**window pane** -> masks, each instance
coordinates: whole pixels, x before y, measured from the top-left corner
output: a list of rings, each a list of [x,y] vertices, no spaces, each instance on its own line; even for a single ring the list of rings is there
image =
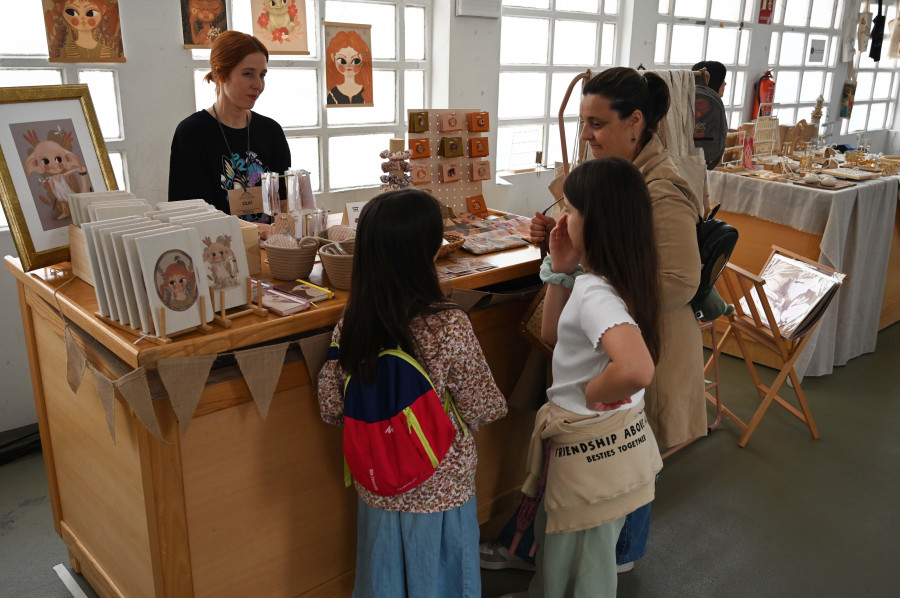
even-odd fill
[[[389,148],[389,140],[395,136],[390,133],[382,134],[330,137],[328,144],[329,167],[328,172],[329,187],[333,190],[348,188],[380,185],[379,177],[382,173],[380,166],[382,160],[379,155],[381,151]]]
[[[396,22],[395,6],[384,4],[349,2],[333,0],[327,0],[325,10],[326,16],[325,20],[331,22],[367,24],[372,24],[371,36],[373,59],[378,60],[391,60],[396,58]],[[307,4],[313,4],[312,0],[308,0]]]
[[[10,0],[0,0],[0,6],[5,14],[3,32],[0,36],[0,54],[11,55],[33,55],[47,57],[48,52],[42,2],[25,2]]]
[[[497,170],[504,170],[534,166],[535,152],[543,150],[543,142],[544,126],[534,125],[499,127],[498,136]]]
[[[889,96],[892,73],[890,72],[883,71],[876,74],[874,88],[872,96],[875,99],[881,99],[888,98]]]
[[[658,23],[657,25],[656,40],[654,58],[654,62],[658,64],[666,64],[665,56],[668,30],[668,25],[664,23]]]
[[[126,176],[124,154],[120,152],[108,152],[108,154],[117,185],[119,190],[128,190],[128,180]]]
[[[828,28],[831,24],[832,20],[832,13],[834,6],[834,0],[813,0],[812,11],[810,17],[810,27]]]
[[[735,73],[735,81],[733,87],[733,96],[732,105],[737,106],[741,106],[744,104],[745,92],[745,83],[744,83],[746,75],[742,70]]]
[[[776,84],[775,89],[774,102],[786,104],[795,103],[797,100],[799,88],[799,77],[800,73],[797,71],[783,71],[776,74]]]
[[[782,66],[798,66],[803,64],[806,46],[805,43],[805,34],[801,33],[785,32],[782,36],[782,40],[778,64]]]
[[[780,24],[783,13],[784,0],[776,0],[775,7],[772,14],[772,24]]]
[[[116,91],[115,76],[114,71],[78,71],[79,82],[87,84],[89,88],[91,98],[104,139],[120,139],[122,135],[120,125],[118,99]]]
[[[768,64],[775,65],[777,60],[778,52],[778,46],[780,34],[777,32],[773,32],[771,36],[770,44],[769,49]]]
[[[62,83],[62,74],[60,70],[54,69],[5,69],[0,69],[0,87],[28,86],[43,85],[57,85]]]
[[[805,55],[805,64],[816,66],[823,66],[826,64],[829,38],[825,36],[810,34],[807,40],[807,49]]]
[[[866,104],[855,104],[852,111],[851,118],[849,119],[848,132],[857,132],[865,129],[869,106]]]
[[[712,57],[726,64],[730,64],[734,63],[734,57],[736,52],[738,39],[738,30],[729,28],[717,28],[709,28],[708,33],[707,48],[706,57]]]
[[[550,8],[549,0],[502,0],[502,6],[533,8]]]
[[[830,98],[832,89],[832,81],[833,77],[832,73],[828,72],[825,76],[825,84],[823,94],[823,98]],[[825,104],[828,108],[828,101],[826,100]]]
[[[670,0],[659,0],[658,5],[658,14],[669,14],[669,10]]]
[[[874,76],[873,72],[867,72],[863,71],[858,73],[857,78],[857,86],[855,96],[855,101],[866,101],[871,99]]]
[[[672,64],[686,64],[691,65],[697,62],[702,55],[704,35],[704,27],[700,26],[683,25],[675,24],[672,29],[672,40],[669,63]]]
[[[796,108],[779,108],[774,110],[774,114],[779,120],[779,124],[796,124]]]
[[[837,51],[841,46],[840,36],[833,36],[831,39],[831,45],[829,51],[828,66],[831,67],[835,66],[837,55]]]
[[[610,15],[614,15],[618,14],[618,0],[605,0],[604,5],[604,14]]]
[[[687,17],[706,18],[707,0],[675,0],[674,12],[674,16],[679,17]]]
[[[784,26],[795,26],[802,27],[807,25],[809,8],[809,0],[791,0],[785,3]]]
[[[739,21],[741,0],[716,0],[712,2],[710,9],[710,18],[714,20]]]
[[[396,72],[388,70],[375,70],[373,76],[374,98],[373,96],[374,107],[345,107],[326,109],[328,125],[350,125],[370,123],[387,123],[396,122]]]
[[[603,32],[601,40],[600,61],[600,65],[613,65],[615,58],[616,36],[616,25],[613,23],[604,23],[602,27]]]
[[[597,24],[593,22],[586,22],[562,20],[556,20],[554,26],[554,41],[553,64],[580,65],[592,66],[596,63]]]
[[[424,71],[418,70],[407,70],[404,74],[404,86],[405,90],[404,97],[404,106],[406,110],[413,109],[425,109],[425,93],[424,82],[425,76]],[[404,119],[406,118],[406,114],[404,114]]]
[[[740,41],[738,57],[738,64],[745,65],[748,63],[749,40],[750,36],[750,30],[744,29],[740,31]]]
[[[567,11],[593,13],[597,13],[599,9],[599,0],[556,0],[555,9],[561,11]]]
[[[558,121],[551,123],[548,138],[548,153],[546,165],[552,169],[557,161],[562,161],[562,156],[560,143],[561,141],[559,131]],[[568,161],[571,163],[574,154],[577,141],[575,137],[576,129],[576,121],[565,121],[566,141],[567,153]]]
[[[405,54],[406,60],[425,60],[425,9],[418,7],[407,7],[405,10]]]
[[[886,103],[876,103],[871,105],[868,121],[867,129],[872,130],[886,128],[884,122],[886,111]]]
[[[726,84],[722,98],[723,104],[726,106],[731,106],[731,99],[734,88],[733,82],[734,74],[732,71],[726,71],[726,75],[724,80]]]
[[[824,77],[824,72],[808,70],[803,73],[802,83],[799,98],[800,102],[814,102],[822,92],[822,85]]]
[[[521,73],[501,72],[499,78],[499,88],[498,117],[502,119],[509,118],[540,117],[545,116],[545,101],[546,75],[542,73]]]
[[[551,94],[549,111],[549,115],[554,122],[558,122],[558,112],[567,88],[578,72],[563,72],[551,74]],[[578,116],[581,97],[580,91],[581,86],[579,81],[573,89],[566,107],[565,116]]]
[[[310,180],[312,189],[318,193],[322,190],[320,177],[319,140],[317,137],[288,137],[287,140],[291,153],[291,169],[303,169],[310,172]]]
[[[268,68],[265,91],[259,98],[253,110],[276,120],[284,128],[318,125],[318,92],[317,73],[316,69],[298,68]]]
[[[549,19],[541,19],[510,17],[502,17],[501,24],[501,49],[500,60],[501,64],[546,64],[548,55],[549,33]]]
[[[216,102],[215,88],[214,84],[206,82],[204,78],[208,71],[208,68],[194,69],[195,106],[197,111],[211,106]]]
[[[843,17],[843,0],[838,0],[836,9],[834,13],[834,19],[833,28],[838,30],[841,26],[841,20]]]
[[[737,129],[742,122],[742,114],[738,111],[736,111],[731,113],[729,121],[729,129]]]

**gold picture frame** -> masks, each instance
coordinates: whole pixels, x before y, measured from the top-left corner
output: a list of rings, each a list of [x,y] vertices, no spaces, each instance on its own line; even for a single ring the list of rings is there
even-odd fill
[[[67,201],[69,193],[91,191],[117,190],[117,185],[88,89],[86,84],[0,88],[0,199],[24,272],[69,260],[68,225],[72,223]]]

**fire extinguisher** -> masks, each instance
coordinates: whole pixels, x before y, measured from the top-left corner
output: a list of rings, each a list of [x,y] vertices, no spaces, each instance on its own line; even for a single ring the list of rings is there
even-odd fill
[[[755,85],[755,94],[752,115],[751,119],[755,119],[759,116],[771,116],[771,106],[766,106],[760,114],[760,104],[770,104],[774,101],[775,85],[775,81],[772,75],[772,69],[770,69],[759,79]]]

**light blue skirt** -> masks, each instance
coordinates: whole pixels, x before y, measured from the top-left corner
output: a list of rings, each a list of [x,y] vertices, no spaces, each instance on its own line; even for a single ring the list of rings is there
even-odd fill
[[[476,499],[474,497],[458,508],[436,513],[411,513],[381,510],[367,505],[362,499],[358,499],[358,519],[356,575],[353,597],[358,598],[442,598],[481,598],[481,583],[479,553],[479,529],[477,519]]]

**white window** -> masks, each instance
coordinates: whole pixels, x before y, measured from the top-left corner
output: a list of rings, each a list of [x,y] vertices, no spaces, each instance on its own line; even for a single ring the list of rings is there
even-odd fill
[[[586,70],[613,66],[616,60],[617,36],[621,20],[618,0],[503,0],[502,7],[498,113],[497,170],[515,170],[535,166],[537,152],[542,152],[545,164],[551,165],[561,157],[558,111],[568,85],[577,74]],[[565,119],[567,145],[573,145],[579,97],[577,91],[568,103]]]
[[[881,61],[876,63],[869,56],[869,49],[856,53],[855,62],[858,67],[856,80],[857,84],[851,117],[842,121],[841,134],[864,134],[868,131],[892,128],[895,110],[900,92],[900,60],[887,58],[887,50],[890,37],[888,28],[885,26],[885,35],[881,53]],[[898,18],[895,3],[884,2],[887,24]],[[873,14],[877,14],[877,2],[869,6]],[[864,3],[859,9],[864,11]]]
[[[317,193],[376,185],[381,173],[379,151],[388,148],[389,138],[406,136],[406,109],[427,107],[429,99],[427,95],[430,68],[427,55],[430,0],[390,1],[306,0],[310,55],[306,56],[270,55],[265,92],[253,109],[276,120],[284,129],[291,149],[292,167],[310,171],[312,184]],[[322,20],[330,22],[372,24],[372,33],[374,106],[325,109],[325,57],[320,55],[319,41]],[[194,51],[195,65],[194,80],[197,109],[206,107],[214,103],[214,87],[202,80],[208,69],[208,51]],[[233,29],[252,34],[250,4],[244,0],[232,0],[230,10]]]

